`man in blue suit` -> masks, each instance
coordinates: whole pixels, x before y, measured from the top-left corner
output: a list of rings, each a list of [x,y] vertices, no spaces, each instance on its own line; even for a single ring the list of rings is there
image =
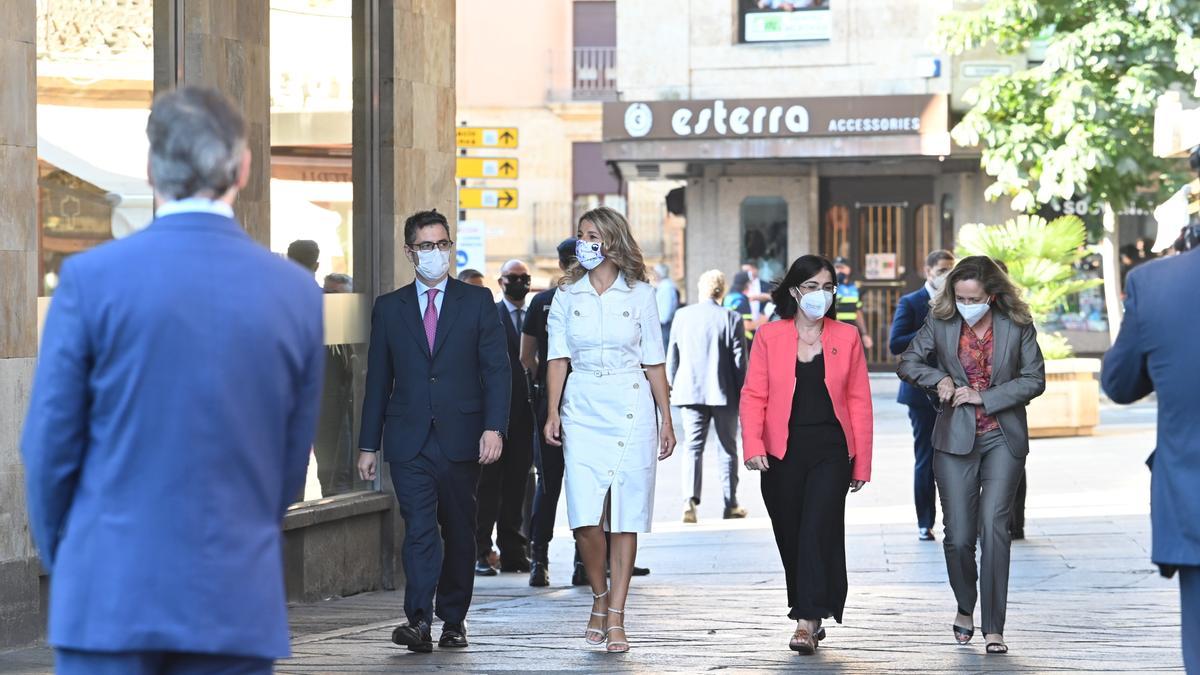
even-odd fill
[[[468,646],[465,619],[473,592],[477,491],[481,466],[498,461],[508,422],[511,381],[505,333],[489,290],[447,278],[452,245],[446,218],[435,210],[414,213],[405,223],[405,255],[416,268],[415,282],[378,298],[374,304],[360,438],[359,473],[364,480],[375,479],[378,450],[383,450],[406,529],[402,550],[406,579],[404,608],[408,621],[393,631],[392,641],[415,652],[432,651],[431,623],[435,614],[445,622],[438,646],[457,649]]]
[[[935,540],[932,531],[936,515],[936,492],[933,469],[933,456],[932,433],[937,413],[925,392],[903,381],[900,385],[897,401],[908,406],[914,441],[914,497],[917,515],[919,539],[927,541]],[[947,250],[935,250],[927,255],[925,267],[926,281],[921,288],[900,298],[893,321],[890,334],[889,349],[894,356],[903,353],[925,322],[931,299],[944,285],[945,275],[954,267],[954,256]]]
[[[157,217],[144,231],[67,259],[46,320],[32,396],[22,440],[32,532],[51,580],[49,631],[58,673],[271,673],[273,660],[290,655],[283,574],[281,522],[286,509],[303,487],[315,427],[324,359],[322,297],[310,274],[253,241],[233,218],[232,203],[250,176],[245,124],[235,108],[215,91],[187,87],[159,96],[148,119],[149,173],[156,197]],[[213,279],[239,279],[238,294],[224,293]]]
[[[1125,312],[1117,340],[1104,357],[1101,382],[1107,395],[1116,403],[1132,403],[1156,391],[1158,406],[1157,446],[1146,463],[1151,467],[1152,558],[1166,577],[1179,573],[1181,591],[1183,651],[1187,673],[1200,673],[1200,485],[1200,392],[1200,359],[1196,358],[1196,331],[1200,326],[1200,296],[1194,290],[1200,287],[1200,253],[1194,251],[1140,265],[1127,274]],[[1200,225],[1196,225],[1184,239],[1187,249],[1200,237]]]

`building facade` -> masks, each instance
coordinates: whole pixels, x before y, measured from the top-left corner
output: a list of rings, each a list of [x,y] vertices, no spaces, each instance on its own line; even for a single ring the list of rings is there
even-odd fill
[[[0,649],[33,642],[44,632],[48,580],[30,540],[18,443],[36,361],[40,320],[51,302],[62,258],[144,228],[152,216],[152,194],[146,182],[145,120],[154,94],[185,83],[216,87],[238,102],[248,122],[253,176],[235,206],[240,222],[255,239],[283,256],[292,240],[313,240],[321,249],[314,283],[323,283],[327,274],[345,275],[326,285],[327,369],[321,419],[308,484],[285,518],[288,599],[306,601],[400,585],[399,545],[402,528],[388,482],[357,482],[353,469],[371,300],[411,280],[411,267],[400,260],[405,215],[421,208],[455,211],[455,3],[449,0],[39,0],[4,3],[0,24],[0,198],[0,396],[5,403],[0,418]],[[213,279],[213,292],[237,294],[237,279]]]
[[[929,47],[940,15],[953,8],[954,2],[838,0],[786,3],[617,0],[620,101],[607,103],[604,110],[604,156],[627,181],[671,179],[685,181],[686,227],[684,241],[687,287],[711,267],[732,274],[744,262],[756,262],[765,280],[778,280],[794,258],[812,252],[849,258],[863,292],[865,320],[876,346],[868,352],[873,366],[888,367],[887,332],[898,296],[919,286],[924,257],[932,249],[953,247],[955,228],[967,222],[1000,222],[1008,209],[983,199],[988,177],[980,175],[978,153],[952,146],[948,132],[956,109],[962,110],[961,92],[988,74],[1025,65],[982,51],[955,61]]]

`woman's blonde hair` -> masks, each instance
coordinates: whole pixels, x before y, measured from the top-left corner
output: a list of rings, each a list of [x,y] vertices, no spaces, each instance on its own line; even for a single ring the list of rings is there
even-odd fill
[[[617,210],[603,206],[584,213],[579,220],[579,227],[585,222],[593,224],[600,233],[605,258],[613,262],[625,276],[627,283],[632,284],[639,281],[648,283],[645,263],[641,249],[633,237],[627,220]],[[583,277],[587,271],[574,259],[559,284],[564,286],[575,282]]]
[[[1021,293],[1011,279],[994,260],[986,256],[969,256],[959,261],[947,276],[944,290],[936,295],[931,304],[931,313],[936,319],[951,320],[957,315],[955,285],[961,281],[978,280],[986,293],[994,298],[992,308],[998,311],[1018,325],[1028,325],[1032,323],[1032,316],[1029,307],[1021,297]]]
[[[712,269],[701,274],[698,280],[698,288],[701,298],[719,300],[724,296],[726,287],[726,279],[724,274],[720,270]]]

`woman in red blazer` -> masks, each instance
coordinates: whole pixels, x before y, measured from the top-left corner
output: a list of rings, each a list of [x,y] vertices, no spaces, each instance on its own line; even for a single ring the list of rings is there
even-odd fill
[[[847,593],[844,523],[846,491],[859,491],[870,478],[873,428],[872,403],[863,348],[857,328],[833,319],[835,272],[828,258],[808,254],[797,259],[772,296],[782,320],[763,325],[756,334],[740,405],[746,468],[763,472],[761,490],[772,524],[786,576],[790,618],[798,621],[789,648],[811,655],[824,635],[822,620],[831,617],[840,623]]]

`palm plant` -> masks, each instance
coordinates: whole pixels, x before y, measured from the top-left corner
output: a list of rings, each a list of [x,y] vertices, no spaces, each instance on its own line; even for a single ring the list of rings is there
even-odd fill
[[[1101,284],[1101,279],[1077,279],[1075,265],[1089,254],[1085,247],[1087,233],[1083,221],[1076,216],[1063,216],[1051,221],[1036,215],[1020,215],[998,226],[967,224],[959,231],[957,252],[959,256],[984,255],[1004,262],[1014,283],[1022,289],[1036,324],[1041,328],[1051,312],[1065,304],[1068,298]],[[1073,353],[1064,336],[1039,331],[1039,342],[1046,358],[1069,358]]]

